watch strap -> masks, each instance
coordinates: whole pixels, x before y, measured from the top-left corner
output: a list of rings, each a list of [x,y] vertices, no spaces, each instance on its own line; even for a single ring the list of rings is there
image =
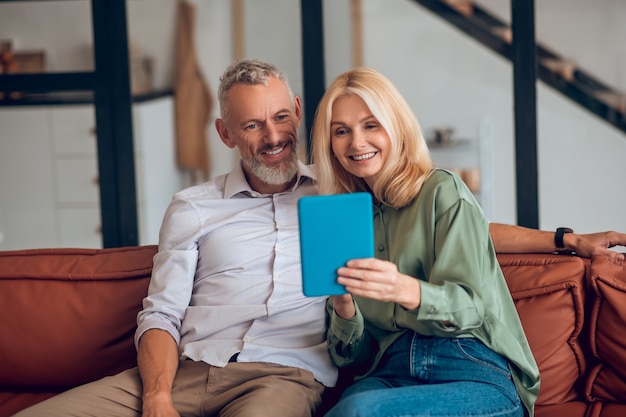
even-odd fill
[[[555,248],[556,246],[556,251],[562,251],[566,250],[563,238],[565,233],[573,233],[573,229],[565,227],[560,227],[555,230],[557,231],[556,232],[554,238]]]

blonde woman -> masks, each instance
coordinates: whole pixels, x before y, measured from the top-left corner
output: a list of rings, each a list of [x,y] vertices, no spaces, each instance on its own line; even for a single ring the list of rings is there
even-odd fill
[[[332,417],[369,416],[513,416],[533,415],[533,406],[539,390],[539,373],[497,260],[489,232],[489,224],[472,194],[456,174],[434,167],[419,125],[407,102],[389,80],[373,69],[359,68],[343,73],[334,81],[321,100],[313,126],[313,155],[318,175],[318,184],[322,194],[368,191],[373,195],[376,258],[352,260],[338,270],[338,280],[351,294],[331,297],[328,306],[331,317],[328,340],[331,355],[337,366],[353,368],[357,375],[355,383],[345,391],[339,402],[327,415]]]

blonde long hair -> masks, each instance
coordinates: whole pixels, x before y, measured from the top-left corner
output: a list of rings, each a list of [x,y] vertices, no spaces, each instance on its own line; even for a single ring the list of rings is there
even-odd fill
[[[317,108],[312,129],[313,159],[317,172],[318,185],[321,194],[349,193],[359,191],[370,191],[376,200],[395,208],[400,208],[407,205],[414,199],[433,167],[428,148],[417,119],[406,101],[395,86],[384,76],[372,68],[356,68],[343,73],[335,79],[322,98]],[[344,169],[332,152],[330,129],[333,105],[337,99],[347,95],[356,95],[362,99],[389,136],[391,144],[389,157],[378,178],[371,191],[363,179],[353,175]]]

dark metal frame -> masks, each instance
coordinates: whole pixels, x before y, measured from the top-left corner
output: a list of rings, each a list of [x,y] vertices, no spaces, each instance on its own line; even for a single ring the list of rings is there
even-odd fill
[[[312,124],[317,106],[323,95],[325,90],[325,70],[324,49],[323,26],[323,13],[322,0],[301,0],[302,49],[303,71],[303,85],[304,115],[306,130],[306,134],[305,141],[307,149],[307,156],[310,160],[311,154],[311,149],[310,136]]]
[[[103,247],[138,245],[138,229],[132,119],[132,108],[127,31],[126,1],[92,0],[92,17],[94,37],[95,82],[94,95],[98,141],[98,159],[101,164],[99,178],[103,240]]]
[[[521,226],[538,229],[539,225],[537,139],[536,92],[536,76],[537,70],[534,15],[534,0],[511,0],[511,6],[513,38],[512,42],[513,58],[513,84],[516,166],[517,210],[517,223]]]

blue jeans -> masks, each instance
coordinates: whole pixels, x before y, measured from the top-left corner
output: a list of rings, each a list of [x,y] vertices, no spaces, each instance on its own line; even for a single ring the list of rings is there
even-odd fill
[[[375,372],[350,386],[343,394],[339,402],[327,413],[325,417],[363,417],[478,416],[523,417],[525,412],[509,371],[507,359],[487,348],[478,340],[470,338],[443,338],[423,336],[408,330],[385,353]]]

